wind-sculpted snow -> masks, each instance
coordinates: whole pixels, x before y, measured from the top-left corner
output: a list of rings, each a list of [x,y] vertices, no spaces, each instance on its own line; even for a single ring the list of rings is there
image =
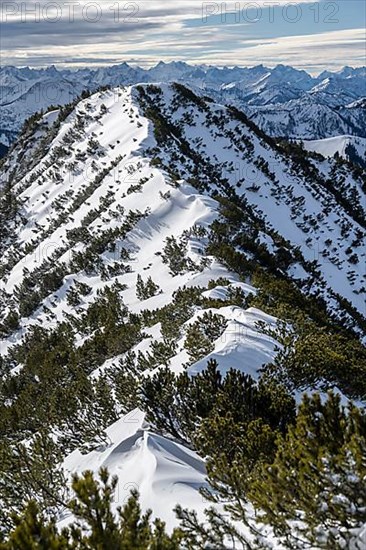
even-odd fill
[[[93,471],[97,474],[101,467],[106,467],[111,474],[119,476],[119,481],[116,491],[116,499],[113,504],[114,511],[128,499],[131,489],[139,490],[143,509],[149,508],[158,511],[158,517],[165,521],[170,531],[176,524],[176,518],[173,510],[178,503],[192,507],[203,515],[203,511],[206,506],[205,500],[198,491],[200,487],[207,486],[204,461],[193,451],[179,444],[151,432],[148,425],[144,421],[144,414],[136,408],[107,429],[107,434],[109,442],[105,448],[97,449],[86,455],[81,455],[79,451],[75,451],[65,459],[64,468],[69,473],[82,472],[88,469]],[[60,525],[65,526],[68,522],[69,517],[62,518]]]
[[[263,366],[273,362],[282,345],[274,337],[278,319],[248,303],[257,290],[248,278],[240,277],[212,252],[214,225],[223,220],[222,210],[226,200],[236,201],[245,218],[238,221],[243,235],[243,255],[248,261],[275,261],[279,275],[288,277],[302,293],[322,299],[331,314],[361,335],[366,291],[364,276],[364,218],[360,210],[366,194],[359,176],[347,163],[306,154],[298,149],[286,150],[264,134],[238,110],[220,105],[177,84],[156,84],[100,91],[76,103],[67,111],[53,109],[28,127],[5,161],[2,176],[3,187],[16,203],[6,221],[0,259],[1,287],[0,322],[16,311],[19,326],[7,326],[0,342],[0,355],[11,359],[11,377],[24,367],[12,353],[35,327],[47,329],[70,326],[77,350],[81,348],[98,332],[93,314],[99,302],[114,291],[112,300],[123,303],[122,318],[139,318],[142,327],[126,352],[105,351],[98,364],[87,365],[87,377],[96,378],[128,357],[150,365],[141,374],[148,377],[164,365],[177,374],[186,370],[191,377],[203,370],[210,358],[216,360],[223,375],[234,367],[257,379]],[[106,429],[107,443],[83,456],[77,447],[64,459],[66,474],[88,468],[96,471],[103,465],[119,477],[116,506],[123,504],[132,486],[139,489],[143,508],[151,507],[171,528],[175,523],[173,508],[177,503],[202,511],[206,506],[198,491],[206,483],[204,462],[194,451],[158,433],[145,421],[144,414],[137,408]],[[218,329],[199,358],[186,346],[190,328],[208,318],[215,319]],[[181,322],[171,337],[172,347],[161,362],[153,347],[168,342],[159,314],[179,298]]]
[[[14,189],[22,205],[18,215],[27,222],[17,226],[15,242],[5,252],[1,263],[6,266],[5,278],[7,293],[22,281],[25,266],[30,273],[43,262],[54,258],[61,262],[70,262],[71,252],[82,251],[82,240],[71,246],[68,235],[82,224],[94,238],[101,231],[117,229],[130,211],[139,211],[142,217],[123,239],[117,239],[117,251],[126,246],[133,254],[132,263],[150,274],[170,272],[157,255],[165,239],[171,235],[178,237],[186,230],[197,224],[207,228],[216,216],[217,204],[207,193],[203,195],[187,183],[199,168],[201,182],[215,190],[227,180],[263,220],[266,228],[274,230],[299,249],[307,262],[316,261],[320,276],[311,285],[332,302],[328,289],[348,299],[360,312],[364,313],[364,266],[365,252],[361,217],[355,219],[353,209],[345,210],[336,195],[338,179],[358,191],[360,205],[365,204],[362,188],[345,170],[331,162],[310,160],[309,165],[313,174],[300,174],[284,154],[251,130],[234,112],[214,103],[206,103],[203,108],[181,100],[170,86],[163,86],[153,99],[162,117],[179,128],[183,139],[199,157],[190,158],[191,152],[182,152],[179,139],[167,136],[166,147],[159,156],[161,167],[175,170],[185,179],[176,187],[170,176],[151,164],[149,158],[154,142],[152,123],[143,115],[139,93],[133,88],[102,92],[80,102],[61,126],[46,155],[43,149],[32,154],[31,163],[39,154],[39,159],[29,173],[16,183]],[[18,171],[25,170],[19,161],[19,150],[15,149],[5,165],[3,180],[10,176],[16,180]],[[104,252],[101,257],[106,266],[111,266],[117,258],[115,253]],[[193,244],[190,253],[194,263],[200,263],[202,250],[196,252]],[[264,230],[261,237],[269,249],[276,246]],[[177,275],[175,288],[186,283],[186,276]],[[62,316],[62,305],[55,305],[54,316]],[[131,283],[134,275],[126,273],[121,280]],[[64,285],[64,293],[77,276],[73,275]],[[349,264],[349,256],[357,254],[356,262]],[[32,317],[43,316],[37,309]],[[359,243],[349,251],[350,242]],[[83,275],[80,280],[87,282],[90,277]],[[47,307],[53,298],[47,298]]]
[[[331,162],[311,159],[308,166],[302,173],[284,156],[283,152],[255,131],[250,130],[240,115],[217,104],[208,103],[197,108],[187,103],[178,107],[170,88],[165,87],[161,96],[161,112],[168,122],[178,127],[183,140],[188,143],[201,160],[202,172],[198,178],[210,185],[210,173],[217,175],[219,188],[226,181],[236,188],[237,193],[243,196],[264,221],[266,226],[272,228],[300,249],[305,259],[310,262],[316,261],[321,275],[317,283],[322,287],[324,283],[335,292],[347,298],[361,313],[365,313],[364,291],[360,292],[365,283],[363,269],[365,258],[364,240],[357,241],[357,235],[363,235],[364,216],[354,220],[355,208],[344,209],[336,196],[337,182],[345,179],[359,197],[359,205],[365,205],[365,194],[360,182],[353,182],[349,173]],[[194,173],[193,162],[197,161],[197,157],[191,155],[189,162],[176,161],[176,165],[188,175]],[[351,241],[359,244],[359,262],[349,265],[348,257],[357,251],[349,247]],[[167,143],[168,154],[173,155],[179,147],[179,139]],[[270,239],[267,246],[274,246]]]

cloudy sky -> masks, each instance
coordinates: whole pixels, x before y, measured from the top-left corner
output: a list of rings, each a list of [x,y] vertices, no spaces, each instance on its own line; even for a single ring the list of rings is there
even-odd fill
[[[365,22],[366,16],[364,0],[309,1],[305,0],[290,3],[286,0],[260,0],[244,2],[217,2],[193,0],[152,0],[122,1],[108,0],[90,1],[86,0],[38,1],[23,2],[1,1],[1,23],[0,41],[2,65],[31,66],[94,66],[120,63],[125,61],[148,67],[158,61],[182,60],[193,63],[246,66],[262,63],[270,66],[281,63],[303,68],[315,73],[325,68],[337,69],[346,65],[359,66],[365,64]]]

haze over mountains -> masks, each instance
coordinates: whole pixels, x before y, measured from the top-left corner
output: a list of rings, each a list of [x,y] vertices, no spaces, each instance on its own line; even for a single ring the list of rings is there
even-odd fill
[[[105,68],[72,70],[51,68],[41,69],[20,68],[5,66],[0,69],[0,108],[1,112],[0,145],[9,146],[15,139],[25,120],[35,112],[50,106],[69,103],[86,89],[93,91],[103,86],[112,87],[143,82],[168,82],[175,81],[184,83],[198,90],[203,90],[223,104],[233,104],[245,111],[252,120],[270,136],[314,140],[343,135],[366,137],[365,95],[366,68],[345,67],[339,72],[325,71],[315,78],[304,71],[295,69],[289,66],[279,65],[271,69],[260,65],[249,68],[221,68],[209,66],[191,66],[183,62],[161,63],[147,70],[125,64]]]

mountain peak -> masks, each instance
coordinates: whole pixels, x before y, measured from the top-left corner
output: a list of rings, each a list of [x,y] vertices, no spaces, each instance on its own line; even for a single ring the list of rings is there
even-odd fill
[[[345,67],[340,73],[322,73],[318,78],[314,78],[304,71],[282,64],[270,69],[260,65],[253,67],[217,67],[210,65],[191,65],[182,61],[161,62],[147,70],[124,62],[118,65],[95,69],[82,68],[74,72],[66,69],[59,69],[54,66],[44,69],[5,67],[0,69],[0,99],[2,106],[0,132],[0,141],[7,146],[11,144],[26,119],[40,109],[46,110],[56,99],[59,104],[69,103],[86,89],[95,90],[102,86],[112,87],[150,81],[178,81],[183,82],[194,88],[206,89],[222,102],[231,102],[247,112],[272,135],[314,139],[333,135],[353,132],[357,135],[365,135],[362,112],[357,119],[345,106],[364,96],[364,83],[365,69]],[[320,120],[311,113],[307,116],[303,106],[309,103],[311,94],[313,104],[317,103],[321,110],[325,100],[329,102],[329,108],[334,110],[328,132]],[[289,119],[286,114],[279,124],[273,121],[272,109],[276,105],[283,105],[283,113],[293,112]],[[52,79],[52,85],[55,89],[55,94],[39,94],[39,88],[50,86],[48,79]],[[263,106],[271,110],[265,118]],[[337,110],[343,109],[342,116]],[[37,87],[32,86],[37,81]],[[328,94],[328,101],[324,94]]]

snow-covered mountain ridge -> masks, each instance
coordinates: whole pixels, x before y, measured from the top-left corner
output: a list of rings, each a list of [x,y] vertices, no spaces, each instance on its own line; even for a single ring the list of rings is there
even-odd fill
[[[307,262],[318,260],[325,285],[349,300],[360,312],[364,311],[362,268],[364,252],[360,235],[363,224],[364,187],[361,180],[353,180],[346,167],[338,166],[335,162],[310,161],[300,176],[281,150],[267,138],[251,128],[248,119],[235,110],[225,108],[192,95],[193,109],[189,97],[184,99],[185,87],[173,87],[165,86],[147,95],[142,88],[131,89],[148,114],[159,117],[154,121],[173,133],[173,140],[162,141],[163,151],[169,161],[155,160],[156,164],[190,181],[194,180],[198,171],[200,188],[221,191],[226,184],[236,187],[236,193],[244,198],[254,210],[262,213],[267,230],[275,230],[288,241],[296,243]],[[97,188],[97,195],[101,193],[98,183],[89,183],[90,173],[98,180],[105,173],[114,172],[122,157],[124,172],[127,168],[125,142],[119,139],[120,125],[133,124],[135,106],[124,108],[126,122],[119,119],[125,91],[102,93],[79,103],[75,112],[61,128],[49,151],[39,165],[38,160],[44,153],[44,142],[38,151],[31,150],[31,172],[28,164],[19,162],[24,153],[23,142],[5,163],[4,178],[16,179],[25,170],[29,171],[27,177],[22,178],[15,188],[21,190],[18,198],[26,204],[24,215],[28,221],[16,240],[17,255],[24,254],[31,241],[36,248],[35,235],[38,242],[47,237],[46,243],[61,242],[74,223],[60,224],[54,213],[61,211],[61,221],[65,216],[65,209],[60,210],[61,205],[71,204],[71,215],[80,202],[78,198],[84,188],[86,194]],[[137,123],[133,129],[136,134],[129,137],[131,150],[127,157],[139,168],[140,158],[135,161],[135,144],[144,143],[144,150],[156,156],[156,147],[148,147],[149,140]],[[350,255],[357,253],[356,249],[348,250],[347,242],[341,235],[360,244],[360,256],[351,271],[347,264]],[[106,96],[112,103],[102,106],[94,105],[95,98]],[[60,155],[66,159],[62,162],[64,174],[52,167]],[[35,265],[31,255],[24,260],[28,267]],[[325,243],[330,239],[338,245],[334,249]],[[104,129],[104,119],[109,120],[112,128]],[[111,193],[118,188],[117,183],[111,184]],[[84,133],[80,146],[75,145]],[[59,188],[51,183],[63,182]],[[132,185],[135,180],[135,175],[129,179]],[[319,280],[314,287],[322,288]],[[84,203],[81,210],[88,212]],[[179,106],[179,97],[184,103]],[[337,195],[343,189],[342,197]]]
[[[222,376],[234,367],[258,380],[263,366],[272,363],[291,337],[285,326],[300,323],[304,332],[316,322],[322,335],[331,328],[352,343],[357,356],[365,334],[364,223],[365,186],[359,171],[345,161],[308,155],[298,146],[278,144],[255,126],[242,112],[222,105],[179,84],[154,84],[100,91],[63,110],[53,110],[30,123],[2,165],[1,240],[1,394],[5,437],[27,440],[46,426],[63,447],[62,462],[67,473],[105,465],[120,478],[119,504],[124,502],[129,483],[139,488],[143,506],[149,506],[172,527],[175,520],[171,509],[177,502],[200,512],[207,506],[197,490],[206,483],[204,459],[182,442],[159,432],[136,406],[135,378],[152,375],[165,366],[173,373],[195,375],[205,370],[208,360],[216,360]],[[336,388],[345,398],[365,399],[361,360],[357,381],[341,371],[292,384],[297,399],[305,388]]]

